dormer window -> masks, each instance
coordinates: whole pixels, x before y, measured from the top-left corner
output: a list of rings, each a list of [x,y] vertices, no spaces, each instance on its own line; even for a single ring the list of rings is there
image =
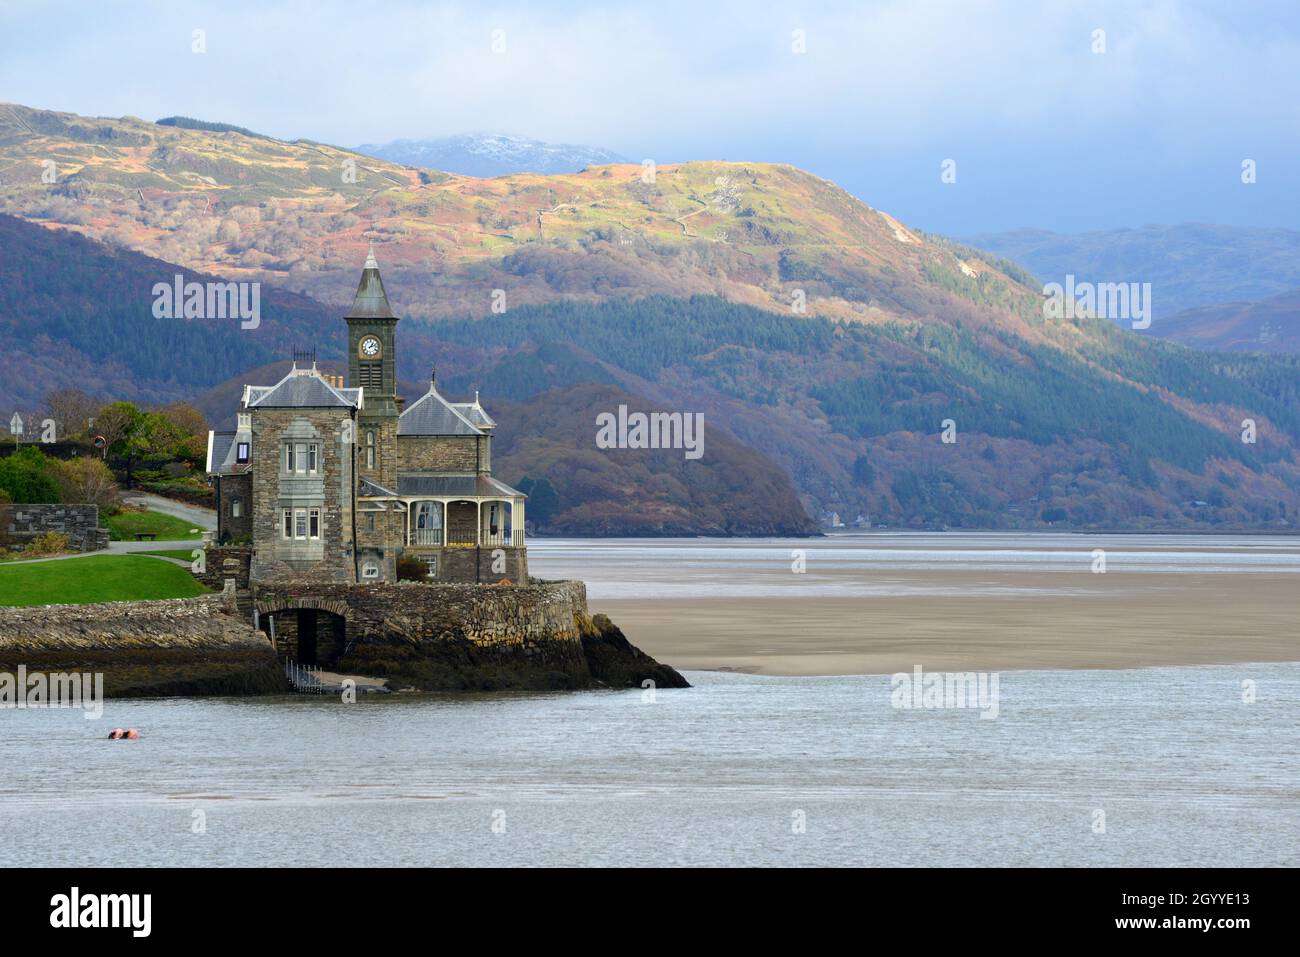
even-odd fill
[[[250,443],[246,442],[239,442],[237,445],[237,464],[244,464],[248,463],[250,459]]]

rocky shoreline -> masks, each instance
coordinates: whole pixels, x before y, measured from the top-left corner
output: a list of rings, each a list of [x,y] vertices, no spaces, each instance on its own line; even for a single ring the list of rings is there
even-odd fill
[[[365,614],[357,608],[349,642],[333,671],[382,679],[390,691],[543,691],[641,687],[648,681],[661,688],[690,686],[679,673],[636,649],[607,617],[587,615],[584,588],[577,582],[536,582],[511,588],[447,585],[444,593],[424,590],[429,586],[389,586],[397,590],[387,596],[361,585],[355,593],[375,603]],[[268,635],[240,616],[232,588],[225,593],[186,599],[0,609],[0,672],[14,672],[23,664],[29,673],[103,672],[106,697],[143,697],[281,694],[292,690]],[[460,605],[472,602],[472,614]]]

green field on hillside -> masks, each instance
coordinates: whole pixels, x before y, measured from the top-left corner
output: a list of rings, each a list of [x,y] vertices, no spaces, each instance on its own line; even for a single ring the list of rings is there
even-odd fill
[[[68,604],[191,597],[205,593],[207,589],[192,576],[188,569],[163,561],[142,561],[129,555],[99,555],[90,557],[12,565],[0,568],[0,606],[29,606],[51,604]]]

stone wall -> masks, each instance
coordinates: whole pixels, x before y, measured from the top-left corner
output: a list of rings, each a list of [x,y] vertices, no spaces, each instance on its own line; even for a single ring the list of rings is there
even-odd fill
[[[252,550],[251,546],[235,546],[208,546],[205,550],[205,571],[194,576],[213,591],[222,591],[226,579],[235,579],[238,590],[248,590]]]
[[[424,472],[442,472],[472,474],[480,470],[481,438],[476,436],[407,436],[397,437],[397,473]]]
[[[359,476],[370,480],[390,489],[396,487],[397,471],[400,466],[399,444],[396,415],[369,416],[363,411],[359,416],[357,438],[357,467]],[[370,433],[374,433],[374,468],[367,467]]]
[[[103,672],[105,694],[116,697],[179,695],[279,693],[289,689],[267,637],[239,617],[231,594],[171,600],[13,608],[0,606],[0,671],[14,672],[20,663],[30,672]]]
[[[214,482],[216,497],[215,505],[219,516],[219,538],[223,541],[235,540],[243,542],[251,541],[252,531],[253,476],[249,472],[216,476]]]
[[[353,443],[344,439],[348,432],[355,438],[355,424],[348,409],[254,408],[252,414],[253,456],[252,526],[254,546],[253,575],[257,580],[306,579],[321,581],[355,581],[353,545]],[[320,529],[318,539],[284,538],[282,510],[286,508],[320,508]],[[286,473],[282,442],[317,443],[320,456],[316,473]]]
[[[582,582],[537,582],[521,586],[404,583],[360,585],[260,584],[253,589],[259,617],[296,618],[299,609],[316,609],[344,618],[344,650],[338,661],[320,661],[322,665],[344,672],[388,677],[390,686],[434,690],[529,688],[556,689],[590,687],[593,683],[582,645],[584,622],[590,624]]]
[[[86,504],[18,504],[14,505],[0,505],[0,530],[9,541],[22,543],[47,533],[68,534],[71,547],[79,551],[90,551],[107,548],[109,543],[109,531],[99,527],[98,506]]]

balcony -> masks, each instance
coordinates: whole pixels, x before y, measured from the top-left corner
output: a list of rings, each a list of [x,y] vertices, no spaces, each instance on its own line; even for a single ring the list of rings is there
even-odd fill
[[[410,531],[409,545],[440,546],[442,543],[442,529],[415,529]]]

